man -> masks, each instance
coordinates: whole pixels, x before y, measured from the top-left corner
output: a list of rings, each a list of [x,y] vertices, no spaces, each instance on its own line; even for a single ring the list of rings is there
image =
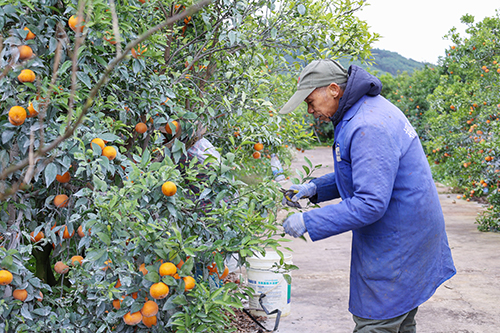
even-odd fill
[[[418,306],[430,298],[438,287],[456,273],[446,235],[444,220],[436,188],[423,150],[417,134],[402,112],[380,95],[382,85],[379,79],[353,64],[347,72],[338,62],[328,59],[314,61],[304,68],[299,77],[297,90],[280,112],[284,114],[291,112],[304,100],[307,104],[309,113],[320,119],[331,121],[335,127],[333,153],[334,157],[334,172],[302,185],[292,185],[291,189],[299,191],[290,199],[295,202],[302,198],[309,198],[311,202],[317,203],[341,197],[341,202],[290,216],[283,224],[285,232],[297,238],[308,231],[311,240],[315,241],[352,230],[352,242],[349,309],[356,324],[354,331],[358,333],[393,332],[416,332],[415,316]],[[284,204],[291,203],[284,197]]]

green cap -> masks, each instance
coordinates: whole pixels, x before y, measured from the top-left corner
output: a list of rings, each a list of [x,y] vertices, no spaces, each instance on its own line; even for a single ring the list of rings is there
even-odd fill
[[[347,71],[339,62],[329,59],[322,59],[313,61],[304,68],[299,76],[297,86],[297,90],[294,94],[282,108],[279,112],[281,114],[288,114],[297,108],[309,95],[313,91],[317,88],[327,86],[332,83],[341,84],[347,82],[348,76]]]

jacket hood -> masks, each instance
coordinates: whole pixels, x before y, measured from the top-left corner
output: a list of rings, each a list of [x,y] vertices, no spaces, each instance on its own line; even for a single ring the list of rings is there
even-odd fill
[[[351,65],[348,70],[349,78],[348,79],[346,88],[343,95],[340,100],[337,112],[330,118],[334,127],[341,121],[345,113],[364,95],[373,96],[380,94],[382,87],[381,81],[375,76],[369,73],[357,65]]]

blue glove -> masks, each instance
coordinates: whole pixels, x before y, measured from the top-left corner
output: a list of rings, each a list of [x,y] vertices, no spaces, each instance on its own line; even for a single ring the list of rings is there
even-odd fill
[[[283,225],[285,233],[286,233],[296,238],[301,236],[307,231],[303,218],[303,214],[301,213],[296,213],[287,218],[284,222]]]
[[[309,198],[317,194],[317,187],[315,183],[311,182],[308,183],[299,185],[292,185],[290,186],[290,190],[298,190],[299,192],[294,195],[291,199],[292,202],[296,202],[300,199],[305,198]]]
[[[317,187],[315,183],[310,182],[308,183],[299,185],[295,185],[295,184],[290,186],[289,190],[294,190],[298,191],[296,194],[291,197],[291,201],[287,200],[284,195],[282,202],[283,205],[287,205],[291,207],[297,207],[298,205],[298,200],[302,198],[309,198],[317,194]]]

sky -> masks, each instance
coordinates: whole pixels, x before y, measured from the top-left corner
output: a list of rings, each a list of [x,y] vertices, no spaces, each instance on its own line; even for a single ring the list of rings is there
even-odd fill
[[[465,36],[466,25],[460,22],[460,18],[466,14],[474,15],[476,23],[487,17],[496,16],[495,8],[500,10],[500,0],[457,0],[453,1],[447,0],[421,0],[417,1],[401,0],[366,0],[367,4],[356,15],[370,26],[370,31],[378,33],[382,36],[379,41],[373,44],[373,48],[377,48],[395,52],[407,58],[422,62],[437,64],[439,56],[444,56],[446,48],[452,45],[451,41],[443,38],[452,27],[456,27],[461,36]]]

